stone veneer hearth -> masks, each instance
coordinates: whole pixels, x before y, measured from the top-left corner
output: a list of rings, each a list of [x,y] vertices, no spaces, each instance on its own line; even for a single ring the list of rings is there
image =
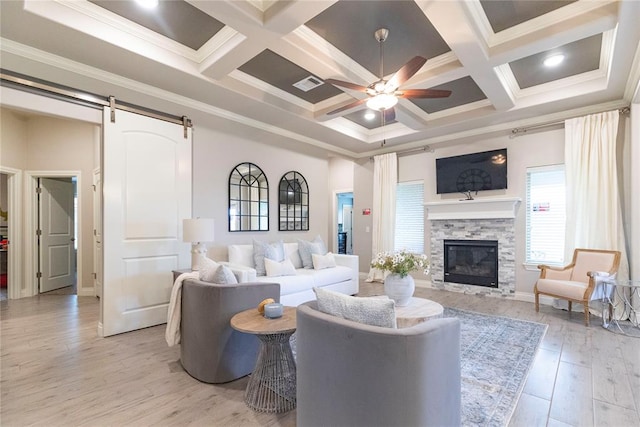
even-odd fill
[[[428,219],[431,223],[431,249],[430,253],[431,271],[431,280],[434,287],[459,292],[478,294],[489,294],[499,296],[513,296],[515,292],[515,213],[521,199],[493,199],[426,203]],[[444,282],[444,239],[467,240],[498,240],[498,288]]]

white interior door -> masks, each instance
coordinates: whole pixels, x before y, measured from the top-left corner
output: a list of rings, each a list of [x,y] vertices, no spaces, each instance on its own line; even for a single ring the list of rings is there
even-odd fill
[[[72,182],[45,178],[40,178],[39,222],[41,235],[39,248],[40,268],[41,273],[39,291],[46,292],[75,284],[76,276],[74,224],[74,191]]]
[[[93,175],[93,238],[94,256],[93,261],[94,283],[95,295],[102,299],[103,268],[102,229],[102,204],[101,200],[102,190],[101,173],[99,169],[95,169]]]
[[[103,158],[102,173],[103,195],[103,249],[104,253],[103,276],[102,320],[98,333],[107,336],[167,322],[168,303],[173,282],[172,270],[190,266],[190,245],[181,241],[182,219],[191,217],[191,128],[185,139],[182,126],[118,110],[115,123],[110,122],[110,110],[106,107],[103,113]]]
[[[346,252],[348,254],[353,254],[352,239],[353,208],[353,205],[343,205],[343,231],[346,232],[347,239]]]

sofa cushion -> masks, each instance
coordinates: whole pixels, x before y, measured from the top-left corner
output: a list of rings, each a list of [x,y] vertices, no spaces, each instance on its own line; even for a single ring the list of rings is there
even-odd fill
[[[275,261],[265,257],[264,260],[265,268],[267,277],[288,276],[296,275],[296,271],[292,263],[288,258],[282,261]]]
[[[312,278],[313,285],[311,286],[321,287],[347,281],[352,279],[353,273],[351,268],[343,266],[336,266],[335,268],[331,268],[320,270],[298,269],[297,272],[298,276],[308,276]]]
[[[237,264],[245,266],[249,268],[254,268],[253,249],[253,245],[232,244],[228,246],[228,257],[230,263]]]
[[[298,269],[303,268],[302,260],[301,260],[299,252],[297,243],[284,243],[285,253],[285,257],[290,259],[295,268]]]
[[[224,265],[220,265],[215,271],[212,278],[211,282],[217,284],[229,284],[227,285],[237,284],[238,282],[232,270],[228,267]]]
[[[333,254],[330,252],[325,255],[323,255],[312,253],[312,258],[313,266],[315,270],[320,270],[328,268],[332,268],[336,267],[336,263]]]
[[[256,282],[262,282],[271,283],[276,282],[280,284],[280,294],[283,296],[311,290],[314,285],[314,279],[312,275],[299,274],[302,269],[296,270],[298,274],[294,276],[280,276],[276,278],[265,276],[260,276],[256,278]]]
[[[327,253],[326,245],[325,245],[320,236],[316,236],[316,238],[312,241],[307,241],[299,239],[297,241],[298,245],[298,249],[302,263],[303,267],[308,269],[312,269],[313,265],[312,254],[318,254],[323,255]]]
[[[354,297],[325,289],[313,287],[313,289],[316,294],[318,309],[325,313],[360,323],[376,326],[392,328],[396,328],[395,304],[393,300],[381,298],[370,298]]]
[[[282,240],[270,244],[265,242],[261,242],[254,239],[253,242],[253,251],[254,267],[256,270],[258,276],[262,276],[266,275],[266,271],[264,263],[264,259],[267,258],[279,262],[284,260],[285,256],[283,241]]]

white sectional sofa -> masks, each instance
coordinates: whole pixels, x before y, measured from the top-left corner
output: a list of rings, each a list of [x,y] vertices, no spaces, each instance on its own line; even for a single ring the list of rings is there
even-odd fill
[[[289,306],[296,306],[308,301],[315,300],[315,294],[311,288],[320,287],[350,295],[358,294],[359,286],[358,256],[352,255],[334,254],[336,267],[318,270],[303,268],[297,243],[284,243],[285,255],[289,258],[296,269],[296,275],[280,276],[257,276],[254,261],[253,245],[228,245],[229,264],[233,265],[234,269],[244,269],[242,276],[248,282],[275,282],[280,284],[280,303]]]

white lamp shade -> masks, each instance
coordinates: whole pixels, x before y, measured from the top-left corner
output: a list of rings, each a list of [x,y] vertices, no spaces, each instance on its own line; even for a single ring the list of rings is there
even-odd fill
[[[214,241],[214,219],[208,218],[198,218],[194,219],[183,219],[183,242],[210,242]]]

